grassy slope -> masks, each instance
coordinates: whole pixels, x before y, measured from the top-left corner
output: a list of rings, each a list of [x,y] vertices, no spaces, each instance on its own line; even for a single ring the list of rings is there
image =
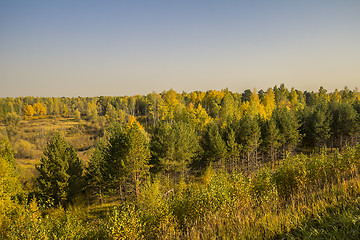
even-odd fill
[[[213,203],[204,201],[201,197],[196,200],[198,192],[193,191],[193,186],[189,185],[187,187],[191,193],[187,197],[181,198],[175,194],[170,200],[159,200],[172,214],[159,219],[168,231],[161,231],[157,233],[157,238],[198,239],[360,239],[360,176],[352,173],[350,177],[340,178],[335,182],[327,183],[321,187],[310,189],[303,189],[286,200],[279,199],[276,193],[269,193],[259,201],[255,197],[246,195],[243,200],[235,200],[241,196],[239,194],[230,200],[219,203],[218,207],[213,208],[201,204]],[[26,179],[33,177],[36,172],[34,165],[39,162],[43,146],[46,142],[46,138],[52,130],[58,130],[64,133],[66,139],[74,145],[83,161],[87,160],[92,146],[97,142],[94,138],[98,132],[97,126],[81,125],[70,119],[60,119],[56,121],[51,119],[41,119],[21,122],[18,133],[11,142],[16,144],[21,139],[32,144],[30,148],[30,158],[16,158],[19,165],[20,176],[26,176]],[[96,205],[89,207],[81,207],[81,214],[85,214],[81,226],[77,225],[78,217],[71,218],[63,221],[73,221],[75,225],[73,231],[82,229],[87,239],[92,233],[100,236],[101,232],[106,232],[110,225],[109,218],[116,203],[110,203],[106,205]],[[198,208],[205,208],[204,213],[190,222],[186,222],[181,226],[182,213],[175,209],[176,204],[187,204],[190,200],[191,204],[197,204]],[[144,233],[152,227],[146,219],[158,210],[146,204],[140,205],[138,210],[145,227]],[[211,197],[216,200],[220,191],[215,190],[226,184],[231,186],[232,182],[208,183],[210,190],[202,192],[206,198]],[[84,229],[96,229],[88,233]],[[150,191],[148,195],[154,194]],[[251,187],[253,183],[246,187]]]
[[[56,119],[44,118],[46,119],[26,120],[21,121],[16,135],[10,139],[12,145],[15,151],[15,156],[18,166],[18,172],[23,181],[29,181],[38,175],[34,165],[39,163],[43,150],[46,145],[47,140],[52,131],[59,131],[65,136],[66,140],[72,144],[78,152],[80,158],[85,164],[89,159],[93,149],[97,142],[97,138],[100,132],[100,128],[88,122],[79,123],[70,118],[62,118]],[[0,131],[4,134],[6,134],[5,126],[1,124]]]

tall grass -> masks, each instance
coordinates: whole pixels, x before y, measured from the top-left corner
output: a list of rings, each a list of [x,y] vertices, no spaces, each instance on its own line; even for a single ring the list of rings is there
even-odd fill
[[[43,209],[33,201],[28,204],[18,204],[18,209],[6,218],[7,224],[1,226],[2,239],[360,239],[360,177],[359,173],[360,161],[360,146],[329,155],[322,153],[309,156],[299,155],[285,159],[275,168],[263,167],[248,177],[239,172],[214,171],[210,169],[200,178],[186,182],[170,183],[160,177],[143,184],[138,200],[115,205],[103,206],[100,212],[98,206]]]

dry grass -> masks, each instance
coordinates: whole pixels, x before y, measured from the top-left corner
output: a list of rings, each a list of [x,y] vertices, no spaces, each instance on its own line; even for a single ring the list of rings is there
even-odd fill
[[[94,146],[96,146],[99,132],[98,126],[94,126],[89,123],[84,123],[80,124],[71,118],[64,118],[54,119],[46,118],[44,119],[38,119],[24,120],[20,121],[19,127],[16,135],[11,139],[11,143],[15,151],[15,158],[18,164],[18,171],[21,177],[26,180],[32,179],[37,176],[37,172],[35,168],[35,164],[40,163],[40,160],[43,150],[46,146],[47,140],[54,130],[62,133],[67,141],[74,146],[74,147],[78,152],[79,157],[85,165],[89,160],[93,152]],[[0,124],[0,133],[6,134],[5,124]]]

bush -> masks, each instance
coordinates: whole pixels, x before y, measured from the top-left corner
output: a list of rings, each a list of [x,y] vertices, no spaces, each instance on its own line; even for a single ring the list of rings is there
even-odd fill
[[[27,158],[34,159],[40,156],[42,152],[37,150],[35,145],[25,140],[20,139],[19,141],[15,142],[14,146],[15,152],[16,150],[15,157],[18,158]]]
[[[106,227],[108,236],[107,235],[108,239],[144,239],[143,234],[145,230],[145,226],[141,220],[141,214],[139,210],[136,210],[134,205],[130,204],[131,205],[125,204],[120,207],[115,208],[109,216],[109,220]]]
[[[275,191],[275,187],[273,181],[273,176],[271,171],[268,167],[264,167],[258,171],[252,179],[250,189],[251,187],[251,192],[256,201],[265,201],[269,198],[274,196]]]
[[[307,178],[307,172],[306,165],[307,157],[303,155],[297,155],[297,156],[285,159],[286,160],[282,161],[279,167],[274,174],[273,178],[280,198],[287,199],[294,193],[302,188],[306,182]]]

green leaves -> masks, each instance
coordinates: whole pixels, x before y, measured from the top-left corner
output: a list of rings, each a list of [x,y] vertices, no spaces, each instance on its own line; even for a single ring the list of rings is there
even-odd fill
[[[74,200],[75,196],[81,193],[81,190],[83,186],[82,173],[82,165],[73,147],[66,142],[59,132],[55,132],[49,141],[42,157],[40,165],[37,165],[36,168],[40,174],[36,181],[38,181],[40,194],[45,202],[48,199],[53,199],[55,205],[64,205]]]

